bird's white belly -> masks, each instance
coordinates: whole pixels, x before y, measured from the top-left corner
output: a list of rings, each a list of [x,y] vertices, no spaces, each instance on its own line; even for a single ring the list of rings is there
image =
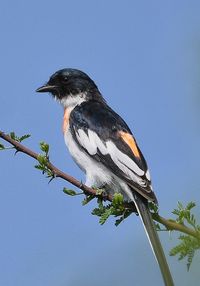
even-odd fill
[[[130,200],[130,197],[132,200],[132,192],[126,183],[115,175],[114,173],[107,169],[104,165],[97,161],[91,158],[87,153],[80,149],[76,142],[73,138],[69,128],[64,134],[64,139],[70,153],[74,160],[77,164],[86,174],[86,180],[85,184],[90,187],[101,187],[106,185],[106,191],[107,191],[112,194],[116,192],[121,192],[123,195],[125,200]]]
[[[87,153],[80,149],[75,140],[74,140],[70,131],[68,128],[67,132],[65,132],[64,136],[65,142],[72,157],[77,164],[86,174],[86,185],[91,186],[95,186],[97,187],[106,184],[110,185],[113,179],[111,174],[101,163],[96,161],[90,157]]]

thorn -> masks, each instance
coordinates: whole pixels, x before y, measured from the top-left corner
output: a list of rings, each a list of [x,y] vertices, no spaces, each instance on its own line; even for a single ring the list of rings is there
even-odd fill
[[[79,188],[81,189],[83,186],[82,179],[80,182]]]
[[[53,173],[48,183],[49,184],[50,184],[52,180],[56,178],[58,176],[54,173]]]
[[[17,153],[21,152],[17,149],[16,148],[16,152],[15,150],[14,156],[18,154]]]
[[[48,182],[48,184],[52,183],[50,182],[55,178],[52,174],[52,176]]]

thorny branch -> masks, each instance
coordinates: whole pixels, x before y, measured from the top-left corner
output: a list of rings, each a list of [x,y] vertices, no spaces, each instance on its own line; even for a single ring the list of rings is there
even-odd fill
[[[49,161],[47,164],[47,167],[51,170],[55,177],[64,179],[64,180],[69,182],[80,189],[87,195],[96,195],[96,191],[94,189],[90,188],[83,184],[79,181],[73,177],[65,173],[59,169],[55,166]],[[39,154],[33,151],[22,144],[14,140],[8,135],[7,136],[4,132],[0,131],[0,137],[15,147],[16,151],[17,152],[21,152],[37,160],[38,160],[38,158]],[[112,197],[108,195],[104,198],[110,201],[112,201]]]
[[[87,195],[99,196],[96,190],[88,187],[75,178],[65,173],[52,164],[49,160],[46,164],[47,167],[51,170],[54,177],[62,178],[64,180],[79,188],[80,189]],[[164,218],[157,213],[152,213],[153,220],[165,226],[167,230],[174,230],[179,231],[192,236],[198,239],[200,239],[200,234],[196,231],[191,228],[188,227],[183,224],[177,223],[176,221]],[[16,152],[21,152],[37,160],[38,160],[38,158],[39,154],[33,151],[4,133],[4,132],[0,131],[0,137],[11,144],[16,150]],[[135,206],[131,203],[125,203],[125,207],[129,209],[131,209],[132,212],[136,212]],[[105,200],[112,201],[112,196],[110,195],[105,195],[104,193],[103,198]]]

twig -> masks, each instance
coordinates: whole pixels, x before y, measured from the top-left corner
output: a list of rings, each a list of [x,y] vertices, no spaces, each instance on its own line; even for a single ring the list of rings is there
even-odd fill
[[[88,195],[92,195],[96,196],[96,190],[93,189],[88,187],[73,177],[65,173],[59,169],[55,166],[49,161],[47,164],[47,167],[51,170],[55,177],[58,177],[63,179],[69,182],[80,189],[84,191],[84,193]],[[33,158],[37,160],[39,155],[39,154],[33,151],[22,144],[14,140],[8,135],[7,136],[4,132],[0,131],[0,137],[14,146],[17,151],[20,152],[24,153]],[[108,195],[104,197],[107,200],[112,201],[112,196],[110,195]]]
[[[168,229],[166,230],[174,230],[179,231],[186,234],[190,235],[197,238],[198,239],[200,239],[200,233],[196,231],[191,228],[190,228],[183,224],[178,223],[175,221],[170,219],[166,219],[156,213],[152,213],[152,218],[159,223],[163,225]]]

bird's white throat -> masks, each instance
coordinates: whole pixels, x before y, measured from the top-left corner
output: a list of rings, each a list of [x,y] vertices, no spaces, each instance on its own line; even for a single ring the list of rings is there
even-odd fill
[[[79,93],[75,95],[72,95],[72,94],[65,97],[61,99],[58,99],[58,100],[63,107],[66,108],[70,108],[71,110],[75,108],[76,106],[81,104],[82,102],[86,101],[86,93]]]

